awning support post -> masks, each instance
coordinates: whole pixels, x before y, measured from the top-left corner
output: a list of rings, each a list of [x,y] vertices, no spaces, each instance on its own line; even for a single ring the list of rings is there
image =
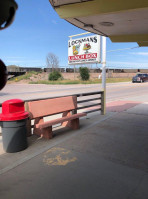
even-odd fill
[[[103,105],[102,110],[102,115],[105,115],[106,113],[106,37],[102,36],[102,89],[104,93],[103,98],[102,107]]]

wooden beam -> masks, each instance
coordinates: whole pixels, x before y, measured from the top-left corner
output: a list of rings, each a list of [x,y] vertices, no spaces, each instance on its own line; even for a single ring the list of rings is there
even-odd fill
[[[131,34],[133,35],[117,35],[109,36],[109,38],[110,38],[112,42],[141,42],[148,41],[148,34],[141,34],[135,35]]]
[[[77,18],[87,16],[97,15],[105,13],[111,13],[124,11],[136,9],[144,8],[148,7],[148,0],[133,0],[135,1],[129,0],[107,0],[95,0],[93,1],[84,2],[74,3],[76,4],[63,5],[55,7],[56,12],[58,13],[60,17],[65,19],[72,18]],[[69,1],[70,3],[70,0]]]

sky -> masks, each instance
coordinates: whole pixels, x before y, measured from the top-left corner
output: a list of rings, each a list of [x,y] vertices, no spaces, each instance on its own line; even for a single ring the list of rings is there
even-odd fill
[[[46,57],[49,52],[56,54],[59,58],[59,65],[62,67],[68,67],[68,36],[77,34],[86,32],[85,31],[74,26],[59,17],[50,4],[48,0],[15,0],[18,4],[19,8],[16,14],[15,20],[12,25],[8,28],[0,32],[0,58],[4,61],[6,65],[16,65],[24,67],[46,67]],[[108,37],[107,40],[107,67],[120,68],[148,68],[148,47],[137,48],[133,48],[139,45],[136,43],[112,43]],[[97,66],[100,67],[100,65]]]

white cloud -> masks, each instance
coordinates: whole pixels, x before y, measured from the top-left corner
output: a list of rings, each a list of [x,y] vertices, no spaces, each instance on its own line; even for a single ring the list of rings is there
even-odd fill
[[[141,63],[143,62],[140,63],[136,62],[138,63],[134,62],[124,62],[120,61],[122,62],[116,61],[107,61],[107,66],[112,66],[126,68],[148,68],[148,63],[145,62]]]
[[[26,59],[26,57],[16,56],[12,56],[8,57],[2,57],[5,59]]]
[[[133,52],[129,54],[137,55],[148,56],[148,52]]]
[[[20,63],[24,62],[25,61],[15,60],[8,60],[5,62],[10,63],[17,63],[15,62]]]
[[[41,60],[26,60],[28,61],[24,60],[7,60],[8,63],[17,63],[15,62],[19,63],[23,63],[24,61],[24,63],[29,62],[41,62]]]

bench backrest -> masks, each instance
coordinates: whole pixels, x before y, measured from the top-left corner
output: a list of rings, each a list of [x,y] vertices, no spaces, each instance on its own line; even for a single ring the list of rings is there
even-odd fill
[[[76,109],[77,107],[77,96],[67,96],[69,97],[64,97],[49,99],[36,101],[28,102],[28,105],[30,116],[31,119],[52,115],[60,113],[67,111]]]

